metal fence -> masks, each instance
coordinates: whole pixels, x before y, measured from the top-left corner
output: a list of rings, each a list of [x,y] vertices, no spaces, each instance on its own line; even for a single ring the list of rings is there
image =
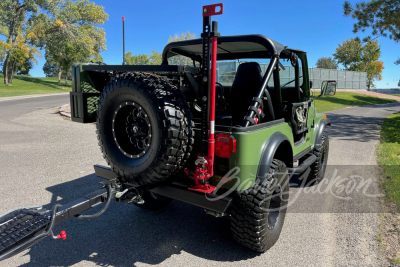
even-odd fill
[[[322,81],[327,80],[337,80],[337,89],[346,89],[363,90],[367,90],[367,76],[366,72],[360,72],[340,70],[322,69],[314,68],[310,68],[309,73],[311,81],[313,81],[313,85],[312,89],[320,89]]]
[[[366,72],[359,72],[340,70],[323,69],[315,68],[309,68],[309,73],[310,79],[313,83],[312,89],[320,89],[323,80],[335,80],[338,82],[337,89],[342,89],[367,90],[367,77]],[[236,74],[236,71],[240,63],[238,62],[217,62],[217,81],[225,85],[231,85],[233,81]],[[281,70],[280,77],[281,85],[292,80],[295,78],[295,74],[294,67],[290,66],[285,66],[285,70]],[[263,74],[264,74],[269,64],[260,64],[261,69]],[[270,80],[269,85],[273,86],[273,82],[274,81]]]

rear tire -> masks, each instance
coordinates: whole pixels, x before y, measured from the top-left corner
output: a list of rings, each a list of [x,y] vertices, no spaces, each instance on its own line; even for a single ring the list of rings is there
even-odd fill
[[[233,200],[231,216],[231,228],[234,238],[241,244],[253,250],[260,252],[265,252],[276,243],[280,235],[283,225],[286,213],[289,194],[289,178],[286,166],[282,161],[274,159],[271,164],[267,179],[268,183],[256,184],[251,188],[241,192],[237,192]]]
[[[100,97],[97,115],[97,134],[100,148],[107,163],[123,182],[131,183],[137,185],[148,185],[158,183],[166,179],[182,169],[191,151],[193,142],[193,126],[192,115],[182,93],[172,84],[163,78],[153,74],[133,72],[118,76],[105,87]]]

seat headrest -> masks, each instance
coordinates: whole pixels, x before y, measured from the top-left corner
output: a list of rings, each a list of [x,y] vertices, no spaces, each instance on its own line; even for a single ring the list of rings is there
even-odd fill
[[[262,78],[260,65],[256,62],[247,62],[239,65],[235,77],[232,87],[242,87],[249,86],[249,84],[257,84],[261,82]]]

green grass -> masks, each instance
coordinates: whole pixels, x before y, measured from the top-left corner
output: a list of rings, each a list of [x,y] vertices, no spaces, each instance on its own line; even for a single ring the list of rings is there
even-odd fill
[[[317,99],[314,104],[317,108],[317,112],[320,113],[344,108],[348,107],[359,106],[382,104],[397,102],[398,101],[387,99],[383,99],[366,95],[349,92],[337,92],[335,96],[323,96]]]
[[[392,259],[390,260],[392,264],[400,264],[400,257],[398,258]]]
[[[386,193],[386,198],[387,202],[392,203],[396,203],[399,208],[400,206],[400,113],[396,113],[386,118],[382,126],[381,133],[381,143],[378,148],[378,163],[383,166],[384,178],[383,183]]]
[[[400,94],[391,94],[395,96],[400,96]]]
[[[61,81],[61,84],[58,84],[58,78],[38,78],[23,76],[15,76],[12,84],[6,86],[3,81],[5,77],[0,73],[0,97],[6,97],[27,95],[40,94],[53,93],[70,92],[71,88],[70,81],[67,87],[64,80]]]

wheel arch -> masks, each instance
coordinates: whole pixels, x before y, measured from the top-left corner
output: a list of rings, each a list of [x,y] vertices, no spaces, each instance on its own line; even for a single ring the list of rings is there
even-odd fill
[[[327,126],[331,126],[331,121],[327,118],[323,119],[319,122],[319,124],[318,129],[315,138],[315,142],[314,149],[317,149],[315,150],[320,151],[322,147],[321,145],[322,141],[322,135],[326,127]]]
[[[263,150],[260,160],[257,172],[257,180],[261,183],[263,183],[268,174],[273,159],[277,159],[283,161],[289,168],[293,163],[293,151],[292,146],[287,136],[280,132],[276,132],[269,138]]]

